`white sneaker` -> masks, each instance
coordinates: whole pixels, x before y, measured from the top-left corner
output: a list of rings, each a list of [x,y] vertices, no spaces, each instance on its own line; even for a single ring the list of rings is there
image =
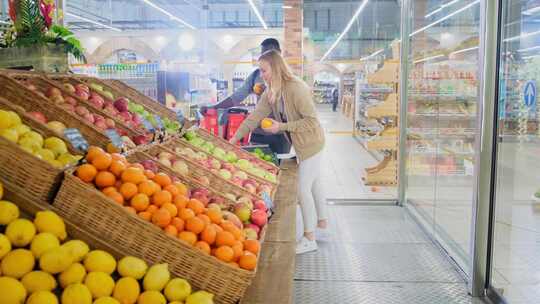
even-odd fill
[[[313,251],[316,251],[318,248],[317,244],[315,240],[310,240],[305,237],[303,237],[300,241],[296,243],[296,254],[301,254]]]

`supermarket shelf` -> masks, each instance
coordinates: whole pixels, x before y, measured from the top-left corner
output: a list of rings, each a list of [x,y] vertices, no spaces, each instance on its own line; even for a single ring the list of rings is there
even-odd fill
[[[445,114],[437,113],[410,113],[407,115],[415,117],[435,117],[449,119],[474,119],[478,116],[474,115],[468,115],[460,113],[447,113],[449,114],[443,113]]]

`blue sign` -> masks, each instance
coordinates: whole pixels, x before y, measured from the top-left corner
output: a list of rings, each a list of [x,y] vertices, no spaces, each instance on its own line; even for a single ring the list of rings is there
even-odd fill
[[[265,190],[261,195],[263,200],[264,201],[267,208],[268,209],[270,210],[273,209],[273,202],[269,195]]]
[[[524,104],[529,107],[530,107],[536,104],[536,95],[537,93],[535,83],[534,81],[528,81],[525,85],[523,91]]]
[[[82,135],[78,129],[74,128],[67,128],[65,129],[64,130],[64,135],[71,143],[74,148],[85,152],[88,150],[89,146],[88,142],[86,140]]]
[[[124,148],[123,147],[123,141],[122,139],[115,129],[107,129],[105,132],[107,136],[111,141],[114,146],[120,149]]]

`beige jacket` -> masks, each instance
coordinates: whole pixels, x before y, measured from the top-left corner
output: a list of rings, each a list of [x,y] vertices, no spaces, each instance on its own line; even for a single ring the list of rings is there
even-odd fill
[[[287,122],[283,123],[279,114],[281,112],[282,104],[281,102],[270,103],[267,94],[268,90],[263,94],[254,111],[243,122],[234,136],[235,142],[242,138],[249,132],[257,128],[260,124],[261,120],[265,118],[271,113],[276,117],[276,121],[280,122],[280,131],[286,131],[290,132],[293,146],[300,161],[308,159],[323,150],[325,142],[324,132],[318,119],[310,88],[300,78],[296,78],[283,84],[283,103]]]

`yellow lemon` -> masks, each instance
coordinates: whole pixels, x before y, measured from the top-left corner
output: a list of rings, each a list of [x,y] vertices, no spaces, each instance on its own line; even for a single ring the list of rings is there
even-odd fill
[[[40,258],[42,254],[49,250],[60,246],[60,242],[56,236],[52,234],[47,232],[43,232],[36,235],[31,243],[30,248],[32,252],[36,258]]]
[[[261,128],[266,129],[270,128],[271,126],[272,128],[273,123],[271,119],[265,118],[261,121]]]
[[[93,304],[122,304],[119,301],[111,297],[101,297],[93,302]]]
[[[165,288],[164,293],[169,301],[183,301],[192,293],[192,289],[188,281],[180,278],[175,278],[168,282]]]
[[[26,300],[27,293],[23,285],[17,280],[13,278],[3,276],[5,277],[0,277],[0,303],[24,303],[25,298]]]
[[[58,279],[60,284],[62,288],[66,288],[69,285],[77,283],[82,283],[84,280],[86,276],[86,270],[82,264],[78,263],[73,263],[72,265],[60,274]]]
[[[86,277],[84,283],[90,291],[94,299],[102,297],[110,296],[112,294],[115,284],[115,283],[111,276],[103,272],[90,272]]]
[[[66,249],[67,249],[72,258],[74,262],[78,262],[82,261],[84,257],[88,254],[89,250],[90,250],[88,245],[84,242],[80,240],[71,240],[67,242],[66,242],[61,246]]]
[[[0,233],[0,260],[9,252],[10,252],[12,248],[9,240],[5,235]]]
[[[13,118],[13,117],[8,111],[0,110],[0,129],[5,129],[9,128],[14,125]]]
[[[139,297],[137,301],[137,304],[166,304],[166,300],[164,296],[160,292],[156,291],[144,291]]]
[[[21,282],[29,293],[33,293],[39,291],[51,291],[56,288],[57,283],[54,277],[46,272],[40,271],[33,271],[26,274],[21,280]]]
[[[34,220],[34,224],[39,232],[49,232],[57,236],[61,240],[66,239],[67,235],[64,220],[55,213],[51,211],[41,211],[37,212]]]
[[[140,287],[138,281],[130,277],[124,277],[117,281],[113,293],[113,297],[121,303],[124,304],[131,304],[136,303],[139,296],[140,291]]]
[[[168,268],[168,264],[157,264],[150,267],[143,280],[143,288],[147,291],[151,290],[156,291],[161,291],[170,280],[170,274]]]
[[[66,249],[61,247],[57,247],[47,251],[41,255],[39,261],[39,265],[42,270],[51,274],[57,274],[62,272],[68,269],[72,265],[73,261],[69,253]]]
[[[118,262],[118,271],[121,276],[126,277],[130,277],[134,278],[138,280],[144,277],[148,267],[145,261],[141,259],[131,256],[127,256],[123,258]]]
[[[5,255],[1,262],[1,266],[3,275],[11,277],[18,279],[22,278],[24,275],[32,271],[34,267],[35,263],[34,257],[30,251],[25,249],[17,249],[12,251]]]
[[[19,212],[19,208],[14,204],[8,201],[4,200],[0,201],[0,225],[7,225],[19,217],[20,213]]]
[[[62,304],[92,304],[92,296],[90,292],[86,286],[80,283],[76,283],[68,286],[63,292],[61,299]]]
[[[6,229],[5,233],[11,243],[15,247],[24,247],[30,244],[34,237],[36,233],[36,229],[32,222],[26,219],[16,219],[9,224]]]
[[[27,304],[58,304],[58,300],[56,296],[56,295],[49,291],[37,291],[39,292],[32,293],[28,299],[26,303]]]
[[[104,272],[110,275],[115,271],[116,267],[116,261],[113,256],[106,252],[101,250],[93,250],[87,254],[84,260],[84,264],[88,272]]]
[[[185,302],[187,304],[213,304],[213,299],[214,295],[205,291],[198,291],[188,296],[188,297]]]

